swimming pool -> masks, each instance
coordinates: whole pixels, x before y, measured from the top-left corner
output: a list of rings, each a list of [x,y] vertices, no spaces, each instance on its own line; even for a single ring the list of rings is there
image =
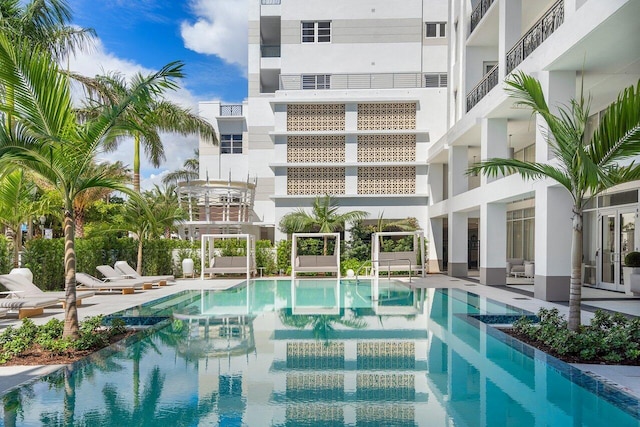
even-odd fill
[[[134,339],[15,390],[2,397],[5,424],[28,425],[125,425],[181,426],[206,425],[294,426],[350,425],[357,426],[402,425],[456,426],[597,425],[638,426],[638,401],[560,362],[511,339],[483,322],[528,313],[458,289],[410,289],[400,283],[380,281],[377,287],[369,283],[328,280],[277,281],[264,279],[226,291],[187,291],[118,313],[129,319],[142,319],[140,323],[161,321]]]

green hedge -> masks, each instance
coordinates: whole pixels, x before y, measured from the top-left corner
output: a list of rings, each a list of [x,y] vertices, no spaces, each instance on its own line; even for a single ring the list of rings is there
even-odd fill
[[[0,274],[5,274],[9,272],[13,267],[13,258],[12,247],[11,243],[4,235],[0,235]]]

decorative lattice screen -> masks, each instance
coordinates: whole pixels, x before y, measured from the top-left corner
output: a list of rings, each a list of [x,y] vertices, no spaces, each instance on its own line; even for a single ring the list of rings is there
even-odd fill
[[[321,167],[310,167],[308,168],[288,168],[287,173],[287,194],[292,195],[302,195],[345,194],[345,168]]]
[[[287,162],[292,163],[327,162],[345,162],[345,136],[289,136],[287,139]]]
[[[345,130],[345,104],[289,104],[287,107],[287,131],[320,131]]]
[[[358,130],[385,130],[416,129],[416,103],[372,103],[370,104],[358,104]]]
[[[382,162],[405,161],[415,161],[416,155],[416,135],[358,135],[357,160],[360,162]]]
[[[416,167],[358,167],[358,194],[415,194],[415,185]]]

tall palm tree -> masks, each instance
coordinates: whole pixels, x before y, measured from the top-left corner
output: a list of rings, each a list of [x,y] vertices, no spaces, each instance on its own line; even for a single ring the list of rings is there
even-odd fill
[[[134,190],[140,193],[140,150],[142,146],[148,159],[154,167],[159,167],[166,157],[160,134],[160,132],[166,132],[177,133],[184,136],[198,133],[206,141],[217,143],[215,129],[209,122],[187,109],[162,98],[163,93],[168,90],[175,90],[179,87],[175,80],[183,77],[183,65],[180,61],[166,65],[174,70],[172,77],[162,89],[152,93],[152,96],[137,99],[129,105],[121,120],[127,122],[131,130],[125,134],[107,143],[106,150],[115,150],[125,137],[133,137],[134,146],[133,177]],[[85,112],[90,116],[97,114],[105,108],[109,108],[130,97],[147,78],[138,73],[128,82],[123,75],[118,73],[111,74],[89,78],[73,73],[72,77],[84,84],[88,91],[90,98]]]
[[[0,182],[0,222],[6,227],[12,230],[14,234],[13,241],[13,261],[14,267],[19,267],[19,253],[22,248],[22,236],[21,225],[25,223],[29,223],[32,218],[43,212],[35,199],[35,194],[36,188],[35,184],[26,178],[23,169],[17,169],[4,176]]]
[[[328,194],[323,197],[316,197],[310,214],[303,209],[298,209],[282,217],[279,226],[282,231],[287,233],[302,232],[312,232],[329,233],[345,229],[344,228],[345,223],[363,219],[369,216],[367,212],[358,210],[346,212],[341,214],[337,213],[339,208],[334,200]],[[323,252],[326,256],[328,244],[327,238],[325,235]]]
[[[47,53],[25,42],[19,43],[0,32],[0,86],[12,88],[12,102],[6,102],[6,92],[0,92],[0,114],[4,116],[11,115],[14,119],[14,125],[10,125],[7,120],[0,120],[0,164],[16,165],[37,174],[60,194],[63,203],[65,247],[65,283],[66,295],[64,337],[78,338],[78,320],[76,302],[76,271],[74,205],[75,199],[86,190],[101,187],[131,193],[120,181],[109,177],[104,173],[89,173],[93,158],[100,150],[103,143],[128,131],[127,124],[118,120],[131,102],[150,97],[165,87],[176,71],[173,66],[165,67],[140,83],[131,95],[109,109],[104,109],[101,114],[89,120],[81,121],[72,104],[68,77],[60,73],[59,68]]]
[[[194,157],[186,159],[184,163],[182,168],[168,173],[162,180],[163,184],[168,185],[173,184],[177,184],[180,182],[188,182],[195,180],[199,178],[199,148],[194,151]]]
[[[616,185],[640,179],[640,166],[634,163],[623,165],[619,162],[640,154],[640,80],[635,88],[631,86],[620,93],[616,101],[607,107],[600,123],[593,135],[584,134],[589,113],[589,104],[582,95],[577,99],[573,99],[568,106],[560,108],[558,115],[551,114],[539,81],[521,72],[513,75],[506,81],[510,95],[516,99],[516,104],[530,109],[543,118],[548,128],[546,135],[548,144],[556,158],[550,163],[525,162],[513,159],[492,158],[469,167],[469,173],[483,173],[493,177],[501,173],[518,173],[525,179],[540,179],[549,178],[557,182],[569,192],[573,200],[571,265],[569,329],[575,331],[580,325],[581,293],[581,267],[583,248],[583,210],[592,199],[602,192]]]
[[[163,234],[165,238],[171,238],[171,231],[175,229],[176,222],[182,222],[187,217],[180,207],[176,185],[165,185],[163,188],[155,184],[153,189],[146,191],[142,194],[149,204],[152,210],[155,214],[155,219],[158,226],[162,231],[158,234]]]

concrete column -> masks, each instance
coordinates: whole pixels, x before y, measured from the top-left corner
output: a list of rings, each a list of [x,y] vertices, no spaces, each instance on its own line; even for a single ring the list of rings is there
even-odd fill
[[[357,119],[358,105],[354,103],[347,103],[345,106],[345,130],[357,130]]]
[[[448,179],[444,175],[444,169],[443,164],[436,164],[432,163],[429,166],[427,177],[428,194],[429,198],[430,204],[434,204],[439,202],[443,200],[444,190],[444,179]]]
[[[468,215],[464,212],[450,212],[448,218],[448,274],[451,276],[464,277],[468,275]]]
[[[506,221],[506,204],[502,203],[482,203],[480,207],[479,232],[480,236],[480,282],[485,285],[506,285],[506,262],[507,244]]]
[[[514,45],[523,35],[523,29],[521,28],[522,16],[522,0],[499,0],[499,28],[498,32],[499,38],[498,44],[499,58],[499,81],[503,81],[506,75],[506,55]]]
[[[541,182],[536,186],[535,195],[535,270],[534,293],[535,298],[550,301],[568,301],[569,297],[572,225],[572,200],[569,194],[564,188],[556,187],[550,187]]]
[[[345,138],[345,162],[349,163],[353,163],[357,162],[357,135],[347,135]]]
[[[353,195],[357,194],[357,167],[345,167],[345,194]]]
[[[465,172],[468,168],[468,146],[451,146],[449,149],[449,177],[448,175],[449,185],[448,185],[450,196],[454,196],[466,192],[468,189],[468,177]]]
[[[575,98],[576,94],[576,71],[553,71],[547,72],[541,71],[537,77],[540,81],[550,112],[556,115],[558,114],[558,107],[568,104],[571,99]],[[553,157],[545,136],[547,125],[541,116],[536,116],[536,162],[546,162]]]
[[[491,119],[483,118],[481,124],[481,160],[485,160],[491,158],[509,158],[507,119],[503,118]],[[483,174],[480,177],[481,186],[493,181],[498,178],[492,177],[488,177]]]
[[[430,218],[427,227],[428,251],[428,271],[431,273],[435,273],[442,272],[443,268],[443,218]]]

